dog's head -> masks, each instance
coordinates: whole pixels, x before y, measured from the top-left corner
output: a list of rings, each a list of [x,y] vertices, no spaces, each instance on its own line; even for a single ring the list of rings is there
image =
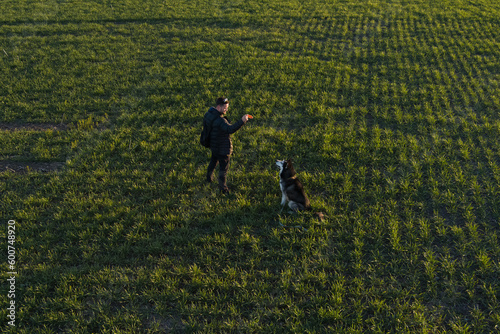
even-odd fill
[[[288,160],[277,160],[276,163],[280,170],[280,176],[285,176],[290,177],[295,175],[295,171],[292,164],[291,159],[286,159]]]
[[[276,164],[280,170],[281,173],[283,170],[286,166],[286,160],[278,160],[277,159]]]

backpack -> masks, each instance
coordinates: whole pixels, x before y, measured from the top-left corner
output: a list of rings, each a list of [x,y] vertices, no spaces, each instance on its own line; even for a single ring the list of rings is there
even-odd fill
[[[206,115],[205,116],[203,120],[203,128],[200,137],[200,144],[205,147],[210,149],[210,140],[212,127],[213,121],[212,122],[208,121]]]

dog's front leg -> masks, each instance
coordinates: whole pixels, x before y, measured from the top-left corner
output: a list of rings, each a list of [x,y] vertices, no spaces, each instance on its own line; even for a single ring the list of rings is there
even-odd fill
[[[281,208],[280,213],[280,215],[282,211],[286,204],[286,202],[287,198],[285,193],[282,193]]]
[[[286,194],[283,193],[282,196],[281,205],[284,206],[285,206],[286,202],[287,199]]]
[[[282,192],[282,196],[281,205],[284,206],[285,206],[287,198],[285,191],[284,183],[280,182],[280,189]]]

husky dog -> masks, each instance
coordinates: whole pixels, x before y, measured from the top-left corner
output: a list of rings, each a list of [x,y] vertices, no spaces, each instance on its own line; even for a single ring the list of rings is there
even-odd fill
[[[282,193],[282,199],[281,204],[284,208],[288,200],[288,205],[291,210],[295,212],[306,210],[311,210],[310,202],[304,191],[303,186],[297,177],[294,168],[290,159],[286,160],[281,160],[276,161],[276,165],[280,168],[280,186]]]

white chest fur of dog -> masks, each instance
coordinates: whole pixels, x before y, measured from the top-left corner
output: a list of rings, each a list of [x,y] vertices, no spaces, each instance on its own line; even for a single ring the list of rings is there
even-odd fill
[[[306,195],[302,185],[297,176],[292,164],[291,160],[279,160],[275,163],[280,169],[280,187],[282,194],[282,198],[281,205],[285,206],[287,202],[290,209],[295,212],[305,210],[311,210],[310,202]]]

